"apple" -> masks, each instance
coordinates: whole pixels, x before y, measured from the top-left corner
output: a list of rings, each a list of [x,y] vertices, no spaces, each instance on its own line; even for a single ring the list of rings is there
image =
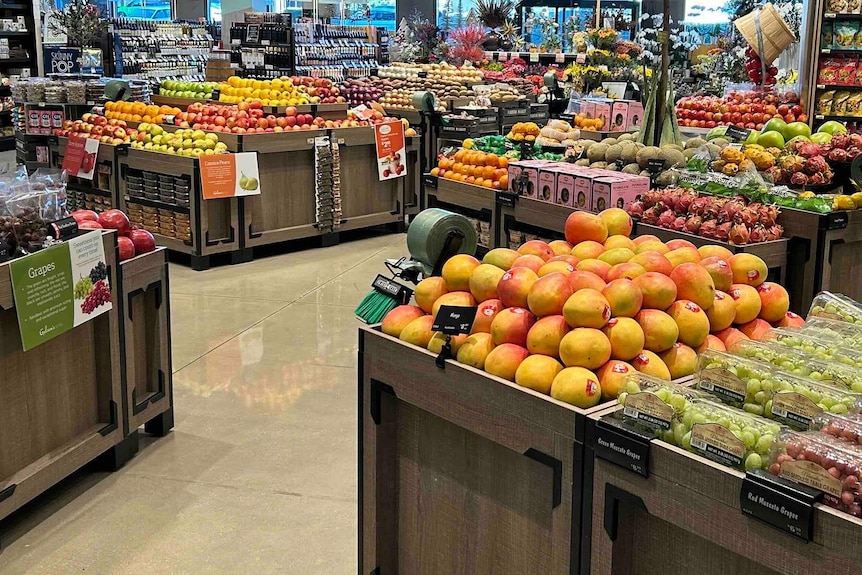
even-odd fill
[[[106,229],[116,229],[119,235],[124,236],[128,235],[130,228],[131,228],[128,216],[123,212],[117,209],[111,209],[102,213],[99,217],[99,223]]]
[[[129,237],[121,236],[117,238],[118,242],[119,256],[120,261],[125,261],[131,259],[136,255],[134,242]]]
[[[82,209],[73,211],[70,215],[74,218],[79,225],[85,221],[99,221],[99,215],[95,211]]]
[[[131,229],[128,238],[133,242],[135,253],[138,254],[150,253],[156,249],[156,243],[154,237],[149,231],[141,229]]]

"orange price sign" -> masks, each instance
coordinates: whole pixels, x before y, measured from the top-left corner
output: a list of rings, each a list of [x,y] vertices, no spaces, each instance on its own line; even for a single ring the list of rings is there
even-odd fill
[[[199,157],[201,173],[202,191],[203,198],[207,200],[261,194],[260,178],[256,151],[247,153],[221,154]]]

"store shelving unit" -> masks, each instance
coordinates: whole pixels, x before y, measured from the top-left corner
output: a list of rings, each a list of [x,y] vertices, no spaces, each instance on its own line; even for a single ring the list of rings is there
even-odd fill
[[[118,19],[111,22],[111,31],[116,53],[114,75],[118,77],[158,80],[167,77],[181,77],[205,74],[210,51],[215,44],[213,37],[207,25],[202,23],[158,22],[139,19]]]
[[[290,14],[278,14],[271,20],[259,22],[237,22],[232,25],[230,32],[231,66],[237,69],[238,75],[245,77],[263,79],[294,75],[294,57],[295,53],[294,36]],[[255,17],[259,15],[249,15]]]
[[[18,74],[35,76],[37,72],[36,33],[36,26],[33,16],[32,2],[22,2],[16,3],[0,2],[0,19],[23,20],[25,30],[0,30],[0,42],[8,42],[9,50],[9,57],[0,57],[0,74],[5,76]]]
[[[379,66],[380,56],[377,28],[357,26],[342,26],[328,25],[312,22],[300,22],[294,27],[295,47],[296,52],[295,69],[297,74],[318,77],[324,77],[339,81],[343,80],[350,76],[368,76]]]

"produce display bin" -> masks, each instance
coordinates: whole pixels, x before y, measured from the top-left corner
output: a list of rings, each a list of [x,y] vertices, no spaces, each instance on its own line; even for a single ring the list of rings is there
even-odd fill
[[[122,328],[125,356],[125,383],[124,420],[127,434],[143,425],[148,433],[159,436],[165,435],[173,426],[173,409],[169,286],[167,252],[164,247],[120,263],[122,295]]]
[[[331,134],[332,141],[339,144],[341,183],[342,220],[336,231],[346,231],[390,224],[403,227],[405,219],[404,213],[406,189],[410,187],[412,192],[416,184],[408,184],[408,180],[419,174],[418,155],[409,153],[418,151],[418,141],[407,142],[407,176],[380,182],[378,177],[375,131],[373,127],[352,128],[332,129]]]
[[[658,440],[649,441],[648,478],[602,458],[594,459],[592,517],[591,575],[636,575],[696,572],[703,575],[737,574],[780,575],[854,573],[862,563],[862,521],[818,503],[814,504],[811,541],[807,542],[742,512],[744,474]],[[589,441],[593,441],[595,425],[588,425]],[[604,414],[590,414],[591,423]]]
[[[243,137],[243,149],[247,152],[258,152],[261,195],[243,197],[243,221],[244,249],[292,240],[319,236],[315,215],[315,160],[313,138],[327,133],[323,130],[272,134],[260,134]]]
[[[73,177],[69,177],[67,197],[70,209],[90,209],[99,212],[117,207],[119,203],[118,192],[118,149],[122,147],[109,144],[100,143],[96,158],[96,168],[94,172],[92,181]],[[65,137],[52,136],[48,138],[49,148],[49,158],[51,167],[61,169],[63,164],[69,139]]]
[[[599,406],[586,411],[448,359],[443,369],[436,367],[436,355],[386,335],[371,326],[359,329],[359,467],[360,471],[359,538],[360,573],[411,573],[450,575],[493,573],[497,575],[534,573],[567,575],[576,571],[580,561],[585,427],[588,414],[607,409]]]
[[[23,351],[13,296],[9,263],[0,265],[0,370],[4,375],[0,380],[0,482],[0,519],[4,518],[86,464],[101,457],[112,468],[118,468],[137,451],[137,433],[124,434],[122,355],[119,289],[112,289],[113,309],[27,352]],[[115,232],[105,232],[103,238],[109,279],[117,277],[117,253]]]
[[[489,249],[494,247],[494,241],[496,237],[495,219],[496,199],[496,191],[492,189],[442,178],[438,178],[428,175],[425,180],[425,190],[428,208],[439,207],[465,216],[477,222],[477,231],[479,239],[479,245]]]
[[[786,287],[789,292],[792,310],[802,315],[806,314],[814,297],[819,291],[826,290],[842,293],[856,300],[862,299],[862,214],[859,210],[834,212],[829,214],[821,214],[800,210],[783,208],[776,221],[784,227],[786,237],[790,237],[788,259]]]
[[[786,286],[785,279],[788,263],[788,250],[789,240],[785,238],[773,241],[736,245],[721,241],[683,232],[679,232],[648,224],[635,220],[632,236],[649,235],[657,236],[661,241],[666,242],[676,239],[686,240],[698,247],[705,245],[716,245],[724,247],[734,253],[749,253],[760,257],[766,264],[769,271],[769,279]]]
[[[178,253],[188,254],[191,258],[191,267],[196,270],[209,269],[211,256],[219,254],[231,254],[233,262],[241,261],[239,210],[238,198],[203,199],[201,188],[199,159],[136,149],[129,149],[119,156],[120,177],[119,182],[120,208],[128,214],[133,224],[137,224],[153,233],[158,244]],[[188,188],[187,199],[169,202],[164,200],[143,197],[128,189],[136,183],[129,177],[144,180],[154,174],[160,187],[164,181],[169,185],[171,181]],[[188,207],[181,204],[188,201]]]
[[[498,223],[495,229],[497,233],[495,247],[509,247],[510,239],[513,232],[526,232],[551,239],[563,239],[565,228],[565,223],[569,215],[575,210],[571,207],[555,204],[521,196],[513,196],[514,205],[500,204],[498,212]]]

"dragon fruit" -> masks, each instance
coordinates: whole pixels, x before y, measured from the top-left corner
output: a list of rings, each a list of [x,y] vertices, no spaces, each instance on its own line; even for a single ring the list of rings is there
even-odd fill
[[[739,204],[734,201],[730,201],[724,204],[718,214],[720,220],[724,222],[733,222],[739,213]]]
[[[633,201],[628,207],[627,211],[631,216],[638,217],[642,216],[645,210],[644,205],[642,201]]]
[[[739,218],[743,224],[750,227],[756,224],[759,219],[759,204],[752,204],[748,206],[741,209],[739,213]]]
[[[846,149],[850,146],[850,139],[848,133],[839,133],[834,135],[833,134],[830,144],[833,148],[837,148]]]
[[[705,220],[710,219],[717,219],[722,207],[725,202],[721,198],[717,198],[707,204],[704,210],[703,216]]]
[[[784,180],[781,168],[777,166],[772,166],[766,170],[766,174],[772,178],[773,183],[782,183]]]
[[[804,170],[807,174],[811,175],[824,172],[828,169],[828,165],[825,159],[821,156],[817,155],[807,159],[804,166]]]
[[[690,207],[693,202],[697,197],[696,193],[690,191],[686,191],[679,196],[676,200],[675,206],[675,210],[679,213],[685,213],[689,212]]]
[[[695,215],[688,218],[685,223],[685,231],[696,235],[699,231],[703,222],[701,217]]]
[[[793,173],[802,171],[805,160],[803,157],[796,155],[788,155],[780,159],[780,168],[786,173]]]
[[[809,178],[809,184],[814,185],[820,185],[824,183],[824,178],[822,174],[818,172],[810,175]]]
[[[797,150],[798,154],[805,158],[813,158],[820,155],[820,146],[811,142],[807,143],[804,143],[799,146]]]
[[[862,134],[854,133],[849,135],[848,139],[849,141],[849,147],[853,147],[853,146],[862,148]]]
[[[795,185],[804,185],[808,183],[808,177],[805,173],[801,172],[792,173],[792,177],[790,178],[790,182]]]
[[[833,149],[831,145],[832,144],[820,144],[819,147],[819,154],[825,156],[827,156]]]
[[[671,228],[676,231],[684,231],[686,224],[686,218],[682,216],[678,216],[672,223]]]
[[[689,207],[689,213],[693,215],[698,215],[702,216],[705,212],[707,206],[711,203],[712,199],[705,197],[698,197],[692,201]]]
[[[753,243],[763,242],[767,240],[768,236],[767,230],[761,225],[758,225],[750,229],[749,236],[749,241]]]
[[[767,234],[768,240],[772,241],[777,240],[781,238],[783,234],[783,230],[782,226],[777,225],[773,225],[767,229]]]
[[[729,233],[729,238],[730,242],[736,245],[742,245],[747,244],[750,238],[750,233],[748,227],[744,224],[740,223],[733,225]]]
[[[700,228],[699,232],[702,237],[709,239],[714,239],[717,227],[717,222],[714,220],[709,220],[703,222]]]
[[[733,224],[732,222],[726,222],[721,224],[716,228],[715,235],[715,239],[722,241],[728,241],[730,232],[732,228]]]
[[[654,206],[649,208],[644,211],[641,217],[641,221],[646,224],[655,225],[658,223],[660,213],[658,208]]]
[[[778,214],[778,210],[773,206],[761,206],[758,211],[758,220],[760,224],[767,227],[774,225]]]
[[[669,209],[665,209],[660,215],[658,219],[658,225],[662,227],[669,228],[673,223],[676,217],[673,211]]]

